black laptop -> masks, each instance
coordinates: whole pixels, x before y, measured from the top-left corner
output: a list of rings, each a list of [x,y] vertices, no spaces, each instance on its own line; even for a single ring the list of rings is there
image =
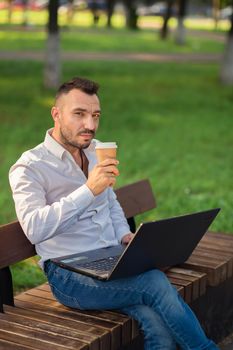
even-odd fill
[[[218,208],[190,214],[141,224],[137,230],[132,240],[127,246],[123,245],[118,245],[66,256],[50,259],[55,263],[64,268],[102,280],[110,280],[127,277],[138,274],[156,268],[162,269],[171,266],[177,265],[185,262],[191,254],[220,210],[221,209]]]

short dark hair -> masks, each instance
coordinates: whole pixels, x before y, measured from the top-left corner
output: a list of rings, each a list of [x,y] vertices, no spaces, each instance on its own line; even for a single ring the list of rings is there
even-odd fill
[[[77,77],[75,77],[70,80],[71,81],[65,82],[58,88],[56,95],[56,101],[62,94],[66,94],[70,92],[71,90],[76,89],[80,90],[90,95],[98,94],[97,93],[99,88],[99,84],[95,82],[85,78]]]

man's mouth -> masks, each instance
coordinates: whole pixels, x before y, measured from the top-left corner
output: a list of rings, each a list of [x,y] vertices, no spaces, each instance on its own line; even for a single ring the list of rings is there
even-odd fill
[[[84,137],[82,138],[88,139],[88,140],[93,138],[95,134],[96,133],[91,130],[84,130],[80,132],[79,131],[78,136]]]
[[[88,139],[93,137],[93,134],[87,133],[83,133],[79,135],[83,137],[85,138],[89,138]]]

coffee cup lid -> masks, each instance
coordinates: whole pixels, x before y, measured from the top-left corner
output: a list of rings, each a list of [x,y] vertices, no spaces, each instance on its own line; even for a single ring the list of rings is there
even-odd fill
[[[113,148],[117,148],[116,142],[97,142],[95,148],[98,149],[102,149]]]

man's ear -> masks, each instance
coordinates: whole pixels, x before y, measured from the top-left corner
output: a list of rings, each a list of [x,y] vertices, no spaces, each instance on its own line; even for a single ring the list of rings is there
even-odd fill
[[[54,106],[53,106],[51,110],[51,114],[54,121],[55,122],[57,122],[60,116],[60,113],[58,107]]]

